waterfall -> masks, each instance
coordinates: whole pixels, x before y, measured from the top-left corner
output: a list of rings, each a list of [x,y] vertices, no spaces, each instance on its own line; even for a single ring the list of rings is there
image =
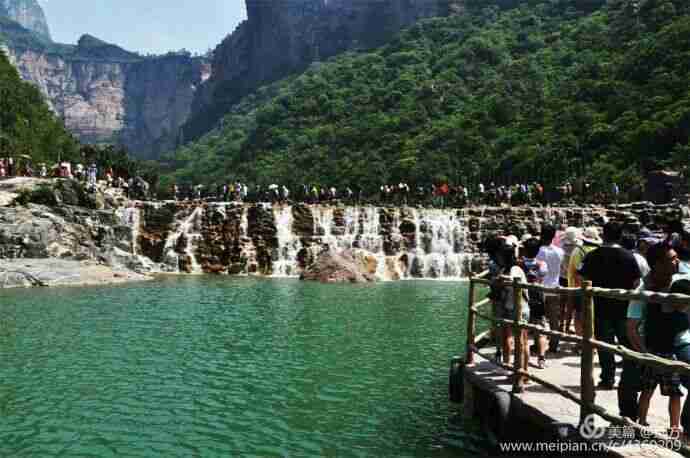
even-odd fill
[[[187,218],[180,223],[176,230],[171,232],[166,241],[164,249],[164,270],[176,272],[180,272],[180,257],[178,253],[180,240],[184,236],[185,245],[183,251],[190,264],[190,273],[195,274],[202,273],[202,269],[198,262],[194,253],[195,246],[202,237],[199,231],[200,225],[199,219],[203,213],[203,207],[197,206]]]
[[[408,258],[408,265],[407,276],[422,278],[447,279],[460,279],[464,274],[469,257],[464,253],[467,232],[464,225],[464,221],[453,211],[439,210],[413,210],[415,226],[415,248]]]
[[[384,209],[390,218],[389,233],[385,234],[381,223],[382,209],[375,207],[347,207],[342,210],[344,228],[335,231],[334,208],[328,207],[314,206],[312,210],[315,230],[314,236],[320,240],[320,248],[327,246],[331,250],[341,251],[352,250],[356,257],[365,263],[375,259],[375,276],[381,280],[390,280],[420,278],[447,279],[458,279],[464,276],[469,258],[464,252],[467,234],[463,219],[453,210]],[[415,227],[413,249],[405,250],[405,240],[400,230],[404,212],[410,213]],[[392,256],[388,247],[384,252],[384,246],[387,242],[394,248]]]
[[[141,213],[140,209],[134,206],[124,208],[120,216],[122,225],[125,226],[131,227],[132,232],[131,233],[131,251],[134,256],[138,255],[138,238],[140,233],[141,217]]]
[[[214,211],[204,218],[204,207],[181,206],[164,243],[161,270],[171,272],[187,271],[200,274],[204,269],[226,267],[231,274],[259,274],[270,271],[274,277],[299,277],[305,264],[315,260],[324,249],[337,253],[349,252],[364,271],[382,280],[427,279],[459,279],[465,275],[470,258],[465,252],[468,233],[463,212],[452,210],[355,206],[341,207],[317,205],[295,207],[285,204],[251,204],[213,205]],[[203,252],[203,268],[195,255],[201,248]],[[232,258],[231,265],[219,265],[221,259],[227,260]],[[271,229],[270,224],[275,224],[275,233]]]
[[[300,240],[293,232],[293,222],[292,207],[287,205],[273,207],[273,211],[276,224],[278,244],[277,257],[273,262],[272,267],[273,276],[278,277],[292,277],[299,275],[297,257],[302,245]]]

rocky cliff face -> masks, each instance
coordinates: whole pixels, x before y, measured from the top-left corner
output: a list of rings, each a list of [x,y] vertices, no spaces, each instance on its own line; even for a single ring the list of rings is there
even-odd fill
[[[36,0],[0,0],[0,16],[4,16],[15,21],[27,29],[35,33],[44,39],[51,40],[49,28],[43,10]]]
[[[52,189],[37,188],[25,205],[0,206],[0,289],[3,285],[2,274],[19,260],[23,267],[37,259],[97,262],[121,271],[243,275],[285,276],[324,281],[361,281],[415,279],[457,279],[472,271],[482,271],[485,259],[481,252],[481,240],[492,234],[537,235],[544,223],[582,227],[601,224],[607,219],[621,221],[630,232],[636,232],[643,225],[657,232],[673,221],[690,222],[690,209],[684,205],[654,205],[646,202],[618,206],[614,209],[591,207],[575,208],[488,207],[459,209],[436,209],[330,205],[304,205],[180,202],[130,202],[118,190],[110,189],[89,193],[75,181],[57,180],[52,183]]]
[[[180,127],[188,118],[196,89],[209,77],[210,65],[205,59],[174,53],[148,59],[88,35],[82,36],[76,46],[52,43],[42,7],[34,0],[0,0],[0,49],[7,54],[24,79],[38,85],[52,109],[64,120],[66,127],[86,143],[111,143],[122,144],[139,157],[154,158],[161,152],[175,147]]]
[[[208,77],[209,67],[203,59],[182,55],[170,55],[153,58],[144,58],[111,45],[99,44],[91,37],[84,37],[74,49],[67,53],[14,47],[9,43],[9,57],[24,79],[32,82],[40,88],[54,111],[63,118],[68,129],[77,135],[81,141],[89,143],[110,142],[125,145],[130,151],[143,157],[155,157],[160,151],[174,146],[178,130],[188,117],[196,88]]]
[[[305,69],[311,64],[350,49],[371,48],[385,43],[401,29],[422,18],[449,14],[451,5],[457,0],[290,0],[270,2],[263,0],[246,0],[248,19],[244,22],[216,48],[213,63],[213,75],[197,94],[193,109],[194,115],[184,130],[184,140],[193,139],[206,132],[239,99],[256,88]]]

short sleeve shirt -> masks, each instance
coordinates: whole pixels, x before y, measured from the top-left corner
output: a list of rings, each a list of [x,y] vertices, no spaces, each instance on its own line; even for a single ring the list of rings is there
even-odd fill
[[[544,280],[544,286],[551,288],[559,287],[559,280],[562,262],[564,257],[564,253],[562,249],[553,245],[541,247],[536,259],[545,262],[548,268],[548,272]]]
[[[585,256],[580,273],[585,278],[592,281],[594,287],[632,290],[636,288],[641,275],[638,263],[632,253],[618,246],[603,246],[592,251]],[[625,319],[627,314],[628,301],[597,297],[595,301],[595,315],[600,319]]]

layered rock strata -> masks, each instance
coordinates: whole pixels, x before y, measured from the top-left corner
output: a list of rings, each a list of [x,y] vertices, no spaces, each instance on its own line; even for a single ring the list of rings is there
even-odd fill
[[[10,60],[18,69],[22,78],[35,84],[45,96],[50,106],[64,121],[67,128],[86,143],[99,143],[106,142],[125,145],[131,152],[141,157],[155,158],[162,152],[175,147],[180,126],[188,119],[196,89],[208,76],[210,68],[204,59],[174,54],[152,58],[143,58],[134,54],[109,50],[104,57],[83,56],[79,46],[86,46],[83,38],[73,54],[52,53],[41,50],[8,47]]]
[[[0,257],[4,265],[38,259],[56,259],[105,266],[120,272],[153,273],[157,272],[300,277],[325,281],[358,281],[414,279],[457,279],[484,267],[480,241],[492,234],[538,234],[543,223],[578,226],[601,225],[608,219],[621,221],[630,232],[644,226],[662,232],[671,222],[690,221],[688,207],[654,205],[643,203],[613,208],[502,208],[434,209],[303,205],[171,202],[131,202],[114,193],[87,194],[75,181],[60,180],[50,188],[39,187],[26,204],[0,208]]]

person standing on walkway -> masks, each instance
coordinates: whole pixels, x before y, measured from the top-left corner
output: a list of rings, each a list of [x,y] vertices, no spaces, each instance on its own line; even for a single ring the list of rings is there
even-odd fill
[[[585,256],[597,248],[602,244],[597,227],[591,226],[584,229],[583,233],[579,237],[583,244],[574,249],[569,261],[568,272],[568,286],[571,288],[581,288],[583,284],[583,279],[578,271],[582,266]],[[582,336],[583,327],[582,326],[582,308],[583,300],[582,296],[576,296],[573,298],[575,315],[575,330],[577,335]]]
[[[570,260],[573,253],[581,244],[579,237],[579,232],[577,228],[573,227],[567,227],[561,235],[560,242],[560,246],[564,253],[563,259],[561,263],[561,268],[559,282],[560,286],[565,288],[569,287],[568,275],[569,271]],[[561,321],[562,327],[561,332],[570,333],[572,324],[575,306],[575,297],[567,296],[561,299],[564,304],[564,308]]]
[[[524,256],[520,263],[520,266],[524,272],[528,283],[542,285],[548,273],[548,268],[545,262],[536,259],[541,247],[539,239],[534,238],[529,238],[523,242]],[[545,314],[544,293],[540,291],[531,290],[529,293],[530,324],[540,326],[546,330],[551,329],[548,320]],[[546,366],[546,336],[537,332],[534,335],[537,358],[537,367],[544,370]]]
[[[604,227],[603,236],[605,244],[586,255],[579,273],[586,279],[591,280],[594,287],[631,290],[638,287],[641,275],[638,263],[632,253],[626,250],[619,245],[622,235],[622,226],[615,222],[609,222]],[[596,297],[594,301],[595,307],[594,318],[596,339],[614,345],[618,339],[618,344],[629,347],[626,330],[626,323],[628,303],[624,300]],[[612,353],[604,351],[598,351],[601,370],[601,378],[597,388],[609,390],[614,389],[615,383],[616,362]]]
[[[685,310],[644,300],[631,300],[627,313],[628,322],[627,329],[630,345],[635,351],[653,354],[660,357],[676,360],[690,360],[690,324]],[[645,425],[651,399],[657,385],[661,385],[661,394],[669,397],[669,409],[671,417],[671,429],[679,430],[681,413],[680,404],[682,394],[679,375],[671,373],[663,374],[649,366],[642,366],[637,369],[635,380],[639,381],[638,388],[642,393],[639,400],[639,422]],[[678,289],[683,283],[674,282],[674,275],[678,269],[678,256],[670,244],[663,242],[649,248],[648,261],[652,271],[645,279],[639,291],[668,293],[673,292],[683,293]],[[676,285],[675,291],[671,285]],[[634,378],[630,377],[632,383]]]
[[[545,225],[542,229],[541,238],[541,247],[536,259],[547,264],[548,271],[543,283],[546,288],[556,288],[560,287],[559,280],[564,254],[563,250],[553,244],[554,239],[556,235],[556,228],[551,225]],[[545,312],[551,329],[556,331],[561,329],[560,323],[561,315],[561,299],[558,294],[545,293],[544,297],[545,305]],[[553,336],[549,341],[549,352],[556,353],[558,349],[559,340]]]

